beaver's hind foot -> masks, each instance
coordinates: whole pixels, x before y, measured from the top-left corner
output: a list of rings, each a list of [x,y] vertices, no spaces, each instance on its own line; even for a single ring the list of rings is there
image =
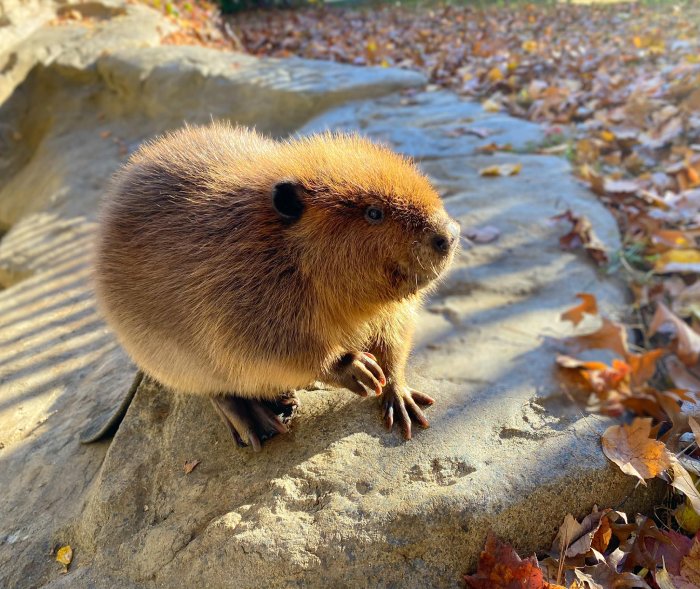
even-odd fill
[[[298,398],[294,392],[285,393],[273,401],[240,398],[233,395],[218,396],[212,398],[212,403],[227,427],[237,445],[241,447],[250,446],[256,451],[260,451],[264,441],[279,433],[288,433],[288,424],[293,417],[299,404]]]

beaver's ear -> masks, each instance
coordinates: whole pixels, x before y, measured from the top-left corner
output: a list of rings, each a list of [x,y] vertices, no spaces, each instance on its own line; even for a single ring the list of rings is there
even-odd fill
[[[303,213],[304,207],[301,197],[301,187],[293,182],[283,181],[274,186],[272,197],[272,205],[276,212],[286,221],[295,221],[299,219]]]

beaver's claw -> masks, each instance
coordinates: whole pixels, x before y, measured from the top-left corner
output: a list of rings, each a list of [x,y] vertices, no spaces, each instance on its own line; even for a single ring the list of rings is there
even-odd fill
[[[235,442],[240,446],[250,446],[256,451],[260,451],[263,441],[270,438],[278,433],[288,433],[288,424],[291,420],[299,403],[294,393],[286,393],[273,401],[265,401],[241,398],[231,395],[212,397],[212,403],[227,427]]]
[[[391,431],[395,421],[400,425],[404,439],[409,440],[412,436],[412,421],[416,422],[421,428],[429,428],[429,423],[419,405],[428,406],[434,404],[434,399],[425,394],[406,386],[400,387],[391,385],[385,389],[382,401],[383,414],[386,427]]]
[[[382,387],[387,383],[382,369],[377,362],[375,356],[367,352],[349,352],[340,359],[334,371],[334,378],[337,384],[365,398],[370,391],[374,391],[376,395],[380,395],[382,391]]]

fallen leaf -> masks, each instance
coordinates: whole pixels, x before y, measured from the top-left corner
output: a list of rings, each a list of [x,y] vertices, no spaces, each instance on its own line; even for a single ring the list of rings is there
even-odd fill
[[[511,546],[499,540],[493,533],[489,532],[484,549],[479,556],[476,574],[464,576],[467,587],[474,589],[565,589],[559,586],[546,582],[534,556],[522,559],[517,554]]]
[[[598,511],[596,510],[584,518],[580,524],[571,514],[567,514],[556,536],[551,548],[552,555],[556,555],[557,558],[561,558],[562,552],[566,558],[571,558],[589,553],[595,536],[601,526],[602,517],[607,511]]]
[[[594,566],[587,566],[582,569],[575,569],[575,574],[578,580],[583,583],[590,589],[637,588],[651,589],[647,583],[636,574],[629,572],[619,573],[611,568],[607,563],[600,563]]]
[[[554,221],[564,220],[568,221],[572,224],[572,228],[570,232],[560,238],[560,245],[563,250],[573,250],[583,247],[596,264],[600,266],[606,265],[609,261],[605,247],[594,232],[591,223],[585,216],[574,214],[570,209],[564,212],[551,218]]]
[[[583,301],[578,305],[561,314],[560,319],[563,321],[571,321],[576,327],[583,319],[583,314],[597,315],[598,311],[596,298],[594,295],[587,293],[579,293],[575,296]]]
[[[486,177],[498,177],[518,175],[522,168],[522,164],[518,163],[513,164],[502,164],[489,166],[479,169],[479,175]]]
[[[666,358],[664,363],[671,379],[677,388],[689,391],[700,392],[700,379],[690,372],[688,368],[677,358],[674,356]]]
[[[696,539],[688,555],[684,557],[681,563],[681,577],[689,582],[694,584],[696,587],[700,587],[700,540]]]
[[[661,274],[673,273],[676,272],[681,273],[685,272],[700,273],[700,251],[695,249],[673,249],[659,255],[654,266],[654,272]]]
[[[663,303],[659,302],[655,313],[649,326],[649,335],[650,337],[657,333],[663,325],[670,324],[674,328],[676,339],[676,343],[674,351],[680,360],[687,366],[694,366],[697,362],[700,355],[700,334],[696,333],[691,327],[667,308]]]
[[[663,349],[655,349],[639,354],[627,354],[626,360],[630,367],[631,371],[631,383],[633,387],[637,387],[641,386],[651,379],[656,372],[659,359],[669,353]]]
[[[603,318],[601,325],[597,330],[587,334],[566,338],[560,341],[575,352],[591,349],[609,349],[616,353],[622,357],[626,357],[629,353],[626,330],[624,326],[607,318]]]
[[[689,417],[688,420],[689,425],[697,443],[700,447],[700,425],[693,417]]]
[[[680,575],[681,560],[690,552],[693,542],[690,538],[672,530],[660,530],[661,539],[648,537],[646,539],[646,547],[651,555],[659,562],[663,561],[668,572],[674,575]]]
[[[653,478],[669,468],[672,463],[672,456],[664,444],[650,437],[652,420],[648,418],[635,418],[631,425],[611,426],[604,433],[602,437],[602,445],[604,454],[627,474],[638,477],[642,483],[646,484],[645,479]]]
[[[483,244],[495,241],[500,235],[500,231],[497,227],[486,225],[488,226],[476,227],[471,227],[464,230],[464,234],[471,242]]]
[[[64,566],[64,572],[67,572],[73,558],[73,551],[70,545],[65,545],[58,549],[56,555],[55,560]]]
[[[696,513],[700,514],[700,494],[690,474],[674,457],[671,467],[671,471],[673,479],[671,485],[683,493]]]
[[[202,462],[199,460],[189,460],[184,463],[184,467],[183,469],[185,473],[185,474],[189,474]]]
[[[695,539],[689,553],[682,559],[680,567],[680,574],[676,575],[668,573],[671,580],[675,589],[697,589],[700,585],[700,540]]]
[[[660,589],[678,589],[674,584],[664,564],[664,567],[660,570],[656,571],[655,580],[659,588]]]
[[[700,516],[692,507],[687,499],[685,502],[678,506],[674,512],[674,516],[677,522],[682,529],[687,532],[696,535],[700,529]]]
[[[512,151],[512,144],[509,143],[505,144],[500,144],[493,142],[477,147],[475,151],[478,153],[484,153],[489,154],[501,151],[507,152]]]

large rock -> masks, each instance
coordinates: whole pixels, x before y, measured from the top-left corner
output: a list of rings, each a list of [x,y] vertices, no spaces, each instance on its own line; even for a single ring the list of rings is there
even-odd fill
[[[0,227],[8,229],[0,248],[0,372],[0,586],[102,587],[393,587],[458,586],[461,573],[472,567],[489,527],[527,552],[546,547],[565,512],[586,513],[594,503],[616,505],[630,494],[626,508],[633,510],[649,499],[603,458],[597,439],[607,421],[582,414],[562,394],[552,373],[554,352],[542,343],[541,335],[565,332],[555,319],[579,291],[595,292],[605,310],[619,314],[625,302],[620,286],[599,275],[584,257],[559,251],[558,232],[545,219],[568,207],[588,215],[611,250],[618,247],[614,221],[592,196],[573,182],[564,159],[530,155],[475,156],[474,148],[489,140],[511,141],[522,150],[542,139],[537,126],[490,114],[447,93],[378,96],[423,82],[420,76],[402,71],[362,69],[302,60],[268,61],[198,48],[157,46],[158,14],[152,13],[128,34],[122,22],[134,15],[130,4],[100,21],[99,36],[111,40],[108,52],[88,43],[78,29],[39,28],[20,42],[26,47],[52,47],[50,60],[26,51],[29,68],[13,82],[11,97],[0,109],[3,149],[0,153]],[[421,315],[410,372],[413,385],[438,398],[429,415],[433,427],[406,443],[381,427],[377,404],[343,391],[306,391],[292,432],[268,442],[261,454],[235,448],[206,400],[170,393],[149,382],[143,385],[113,442],[80,447],[77,434],[95,417],[117,404],[136,372],[98,316],[89,279],[94,214],[107,177],[144,138],[186,122],[206,122],[212,115],[252,125],[276,135],[326,128],[358,128],[418,158],[446,198],[447,209],[465,225],[495,224],[503,235],[491,244],[464,248],[449,276]],[[520,176],[484,180],[477,168],[499,161],[523,162]],[[76,554],[70,574],[63,576],[48,552],[57,543],[70,543]],[[473,125],[495,131],[487,141],[453,132],[456,125]],[[182,471],[185,460],[203,461],[190,475]]]

